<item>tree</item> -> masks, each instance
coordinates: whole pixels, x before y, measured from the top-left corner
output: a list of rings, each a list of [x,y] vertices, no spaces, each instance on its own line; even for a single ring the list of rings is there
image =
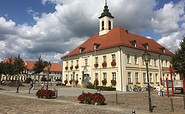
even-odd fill
[[[181,77],[185,77],[185,36],[182,41],[181,43],[180,41],[180,48],[176,51],[174,56],[172,57],[172,61],[171,62],[173,66],[173,68],[174,68],[178,71],[179,71]]]
[[[182,42],[180,42],[180,48],[176,51],[174,56],[172,57],[172,61],[171,62],[173,66],[173,68],[179,72],[181,79],[183,79],[183,88],[185,92],[185,38],[184,36]]]
[[[20,56],[19,54],[18,57],[15,57],[14,65],[15,69],[15,74],[19,74],[23,73],[23,70],[24,72],[26,68],[25,63],[21,57]]]
[[[36,60],[36,64],[35,62],[33,70],[36,75],[38,75],[38,79],[39,77],[39,75],[47,65],[48,63],[47,62],[42,60],[41,56],[40,55],[37,62]]]
[[[0,80],[1,82],[2,74],[4,74],[5,70],[4,66],[5,68],[5,66],[3,62],[0,62]]]

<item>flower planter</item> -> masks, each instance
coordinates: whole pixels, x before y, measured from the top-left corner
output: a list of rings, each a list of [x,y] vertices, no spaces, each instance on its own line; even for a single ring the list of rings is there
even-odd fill
[[[98,64],[94,64],[94,67],[97,68],[98,66]]]
[[[41,89],[42,90],[38,90],[36,93],[36,96],[39,98],[48,98],[46,99],[56,98],[57,96],[56,91],[51,90],[47,90]]]
[[[103,68],[107,67],[107,63],[105,62],[103,62],[102,65]]]
[[[111,66],[115,67],[116,65],[116,63],[114,59],[111,63]]]
[[[78,64],[76,67],[75,65],[75,69],[78,69],[79,68]]]
[[[73,68],[73,66],[70,66],[71,71]]]
[[[104,86],[107,84],[107,80],[105,79],[104,80],[103,78],[102,83]]]
[[[68,67],[66,65],[65,70],[68,70]]]
[[[68,81],[67,78],[64,82],[66,86],[68,82]]]
[[[117,84],[116,80],[111,80],[111,84],[112,86],[116,86],[116,82]]]
[[[95,94],[89,93],[81,93],[83,94],[79,95],[77,99],[78,99],[80,103],[90,104],[97,105],[104,105],[105,103],[105,98],[102,94],[98,93],[93,93]]]

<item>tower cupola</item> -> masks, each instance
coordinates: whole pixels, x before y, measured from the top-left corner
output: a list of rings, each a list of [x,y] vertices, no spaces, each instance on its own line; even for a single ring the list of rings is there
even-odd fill
[[[105,0],[105,4],[103,12],[99,18],[99,30],[100,28],[99,34],[100,36],[103,35],[107,34],[113,27],[113,18],[114,18],[110,12],[109,11],[107,3],[107,0]]]

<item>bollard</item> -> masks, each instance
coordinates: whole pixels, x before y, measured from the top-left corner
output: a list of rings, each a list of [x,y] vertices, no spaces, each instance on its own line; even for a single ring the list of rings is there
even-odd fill
[[[18,84],[16,93],[19,93],[19,86]]]
[[[29,93],[30,95],[30,90],[31,90],[29,87]]]
[[[171,112],[174,112],[173,100],[174,99],[170,98],[171,102]]]
[[[118,104],[118,97],[116,92],[116,104]]]
[[[136,114],[134,109],[132,112],[132,114]]]

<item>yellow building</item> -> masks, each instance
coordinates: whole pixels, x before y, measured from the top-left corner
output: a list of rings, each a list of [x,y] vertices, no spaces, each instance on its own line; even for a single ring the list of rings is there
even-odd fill
[[[150,39],[134,34],[133,34],[121,27],[113,28],[113,17],[109,11],[107,4],[105,4],[103,12],[99,18],[99,27],[100,29],[99,34],[95,34],[82,44],[73,50],[68,54],[66,56],[62,57],[63,61],[63,80],[78,80],[80,84],[89,82],[94,83],[94,79],[98,79],[100,87],[102,84],[102,80],[104,79],[108,80],[106,86],[111,86],[111,80],[116,80],[116,90],[123,91],[127,91],[128,86],[140,85],[141,86],[147,86],[147,82],[146,67],[144,62],[142,59],[142,54],[147,50],[151,55],[151,59],[149,65],[149,79],[151,86],[156,86],[159,82],[161,78],[165,78],[161,72],[162,67],[168,67],[170,64],[171,56],[174,54],[162,46],[152,39]]]

